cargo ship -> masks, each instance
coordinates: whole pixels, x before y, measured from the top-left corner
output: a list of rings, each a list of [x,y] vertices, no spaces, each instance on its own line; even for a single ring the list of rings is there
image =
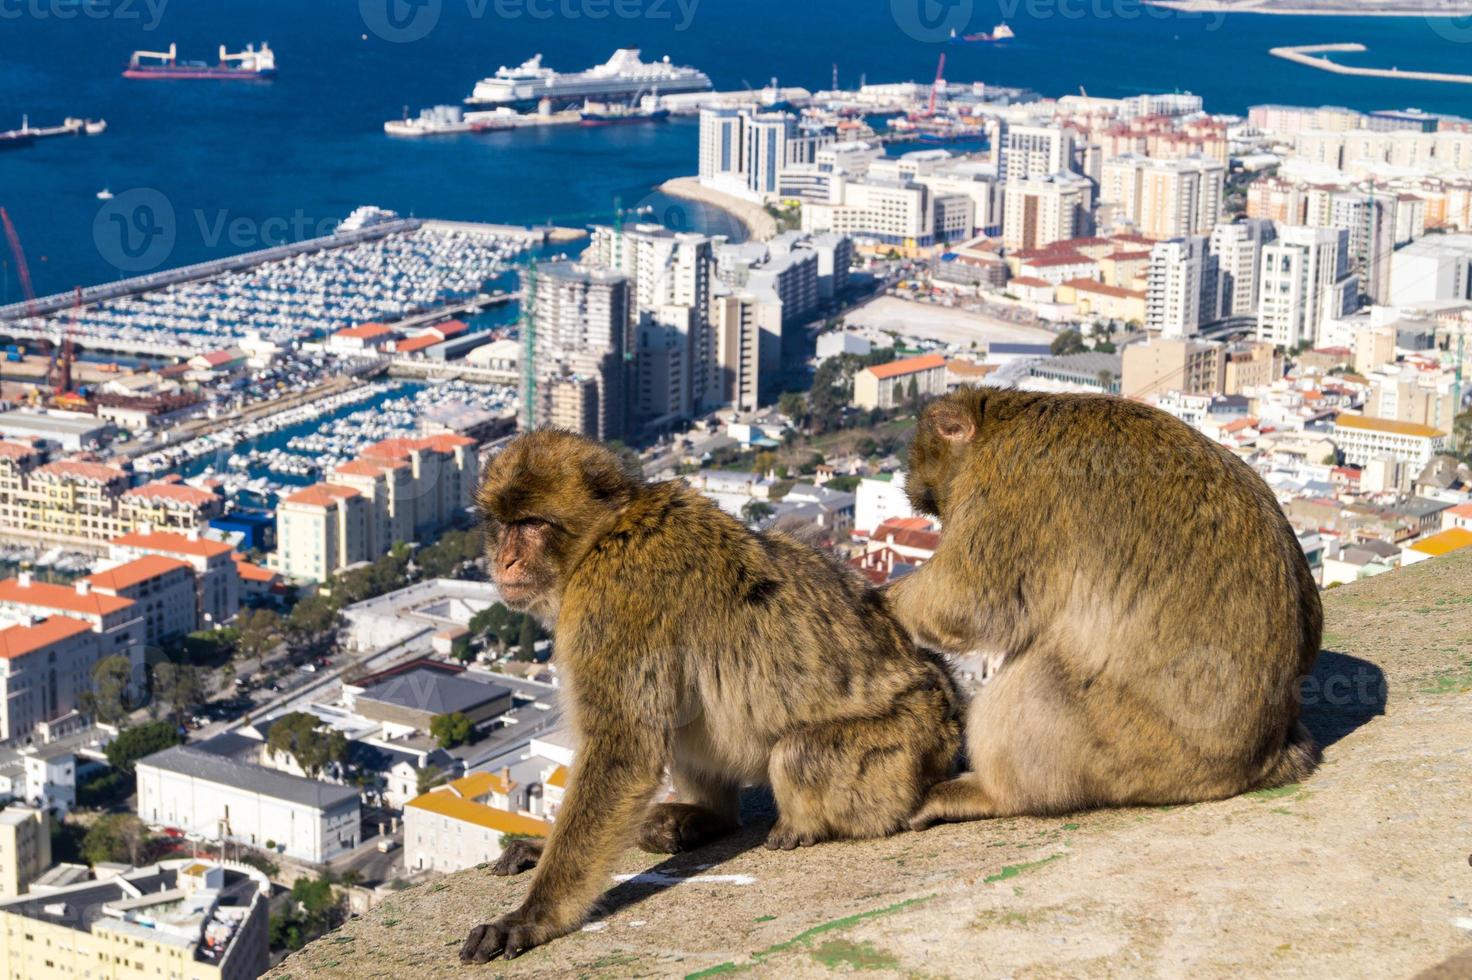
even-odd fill
[[[606,104],[587,102],[580,115],[582,126],[600,126],[663,122],[669,118],[671,112],[667,109],[657,108],[645,109],[619,104]]]
[[[516,68],[501,67],[495,75],[480,81],[466,100],[466,104],[488,106],[546,106],[553,109],[580,105],[588,100],[631,102],[652,90],[668,94],[710,91],[714,86],[705,73],[694,68],[673,65],[668,57],[653,63],[642,62],[639,48],[619,49],[605,64],[577,73],[563,74],[542,65],[542,55],[538,54]]]
[[[0,132],[0,149],[19,148],[30,145],[40,138],[75,135],[98,135],[106,130],[106,120],[90,120],[68,116],[61,125],[45,127],[31,126],[28,116],[23,116],[22,123],[18,129]]]
[[[466,113],[458,106],[441,105],[422,109],[418,117],[409,119],[406,111],[403,119],[387,121],[383,126],[388,135],[402,137],[413,137],[493,132],[513,128],[514,123],[494,112],[478,112]]]
[[[132,53],[128,65],[122,73],[124,78],[139,79],[183,80],[191,79],[260,80],[273,78],[276,73],[274,53],[265,42],[258,49],[248,43],[244,51],[232,54],[228,53],[224,44],[219,47],[219,61],[213,65],[195,61],[180,62],[177,58],[177,45],[171,43],[167,52],[136,51]]]
[[[952,42],[963,41],[970,43],[999,43],[1015,38],[1015,32],[1004,22],[994,27],[993,31],[989,33],[977,33],[958,36],[956,31],[952,29],[951,38]]]

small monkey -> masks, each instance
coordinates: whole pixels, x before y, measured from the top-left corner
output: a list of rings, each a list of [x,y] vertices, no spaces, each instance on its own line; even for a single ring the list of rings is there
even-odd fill
[[[1156,409],[1118,398],[963,388],[927,406],[911,450],[907,492],[915,508],[942,520],[941,542],[933,559],[889,588],[886,598],[919,644],[950,652],[999,651],[1004,659],[967,710],[969,772],[935,787],[911,824],[917,830],[939,821],[1059,813],[1098,806],[1172,804],[1216,799],[1299,780],[1315,769],[1319,751],[1300,722],[1296,682],[1309,672],[1318,654],[1322,627],[1321,601],[1304,554],[1269,488],[1243,462],[1183,423]]]
[[[904,829],[930,787],[950,775],[960,744],[960,697],[941,657],[917,650],[876,591],[830,559],[782,535],[757,535],[679,481],[650,484],[627,472],[609,450],[567,432],[537,431],[520,437],[489,464],[477,497],[488,534],[488,555],[503,601],[550,624],[567,703],[580,744],[565,799],[545,845],[515,846],[495,870],[510,873],[536,864],[530,891],[521,907],[471,932],[460,954],[465,963],[512,956],[578,928],[604,886],[615,856],[630,841],[658,854],[688,851],[738,828],[738,793],[744,785],[770,785],[780,814],[766,845],[785,850],[833,839],[878,837]],[[668,766],[680,802],[651,805]]]

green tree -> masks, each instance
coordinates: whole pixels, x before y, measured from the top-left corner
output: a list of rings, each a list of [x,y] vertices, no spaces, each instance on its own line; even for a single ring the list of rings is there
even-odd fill
[[[135,763],[140,759],[174,745],[180,744],[182,740],[175,725],[166,721],[153,721],[125,728],[106,746],[105,753],[110,765],[124,773],[133,774]]]
[[[282,641],[284,630],[284,624],[280,615],[273,611],[264,609],[256,609],[241,613],[237,626],[239,633],[237,649],[241,655],[251,658],[257,658],[269,653]]]
[[[153,666],[153,692],[156,705],[161,705],[169,710],[170,716],[177,719],[208,698],[204,683],[202,671],[198,668],[185,664],[165,661]]]
[[[106,862],[123,862],[135,865],[141,864],[148,841],[148,835],[142,822],[136,815],[129,813],[103,814],[90,827],[82,841],[81,852],[87,862],[94,865]]]
[[[439,766],[430,765],[419,769],[416,776],[416,791],[418,795],[423,795],[445,780],[446,774]]]
[[[461,712],[453,712],[436,716],[431,720],[429,732],[431,736],[437,740],[440,747],[447,750],[466,743],[470,739],[472,727],[470,720]]]
[[[918,413],[920,406],[920,394],[917,379],[912,376],[909,381],[907,391],[907,398],[912,411]]]
[[[315,637],[330,631],[335,627],[337,619],[337,607],[330,598],[319,595],[312,595],[304,598],[298,602],[287,617],[286,626],[289,631],[299,637]]]
[[[522,614],[520,620],[518,646],[518,659],[529,662],[536,658],[535,644],[545,635],[533,616]]]
[[[805,429],[808,415],[808,405],[807,400],[803,394],[798,392],[785,392],[780,397],[778,403],[779,412],[791,421],[793,428]]]
[[[347,740],[341,732],[325,728],[316,716],[306,712],[291,712],[275,720],[268,733],[267,748],[272,754],[285,753],[309,776],[314,778],[330,765],[344,763],[347,756]]]
[[[84,710],[103,723],[116,725],[126,719],[133,706],[130,691],[132,668],[128,658],[119,654],[100,659],[92,669],[92,690],[83,694],[82,698]]]
[[[772,516],[775,512],[773,507],[766,502],[758,499],[751,499],[742,506],[741,513],[742,520],[750,526],[754,526]]]
[[[1063,356],[1082,352],[1087,349],[1082,335],[1079,331],[1072,329],[1065,329],[1051,343],[1051,353],[1055,356]]]

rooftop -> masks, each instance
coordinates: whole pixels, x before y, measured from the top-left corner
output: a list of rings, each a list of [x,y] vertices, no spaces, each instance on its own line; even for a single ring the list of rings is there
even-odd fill
[[[79,592],[77,588],[32,580],[27,586],[16,577],[0,581],[0,603],[13,603],[88,615],[105,616],[128,609],[135,604],[132,600],[89,591],[85,593]]]
[[[927,354],[869,367],[865,369],[875,377],[882,380],[939,368],[946,367],[946,359],[941,354]]]
[[[187,535],[173,532],[154,532],[148,533],[136,532],[123,535],[111,541],[115,545],[143,550],[166,552],[176,554],[185,554],[198,557],[213,557],[232,551],[231,547],[226,543],[206,538],[192,538]]]
[[[1472,531],[1464,528],[1452,528],[1444,530],[1421,539],[1410,545],[1410,549],[1432,557],[1440,557],[1472,546]]]
[[[351,488],[328,483],[318,483],[293,493],[285,498],[284,503],[320,507],[333,507],[339,499],[346,499],[360,496],[359,491]]]
[[[201,507],[222,499],[216,494],[175,482],[155,481],[127,491],[127,497],[182,504],[193,507]]]
[[[365,689],[358,697],[359,702],[370,701],[437,715],[454,712],[465,712],[512,693],[509,689],[498,685],[471,680],[457,674],[450,674],[422,667],[386,678]]]
[[[359,792],[355,787],[337,785],[296,776],[216,755],[193,746],[175,746],[141,759],[137,764],[186,775],[205,781],[255,792],[274,798],[293,802],[323,810],[329,810],[358,798]]]
[[[1366,431],[1411,436],[1423,438],[1435,438],[1445,436],[1446,432],[1427,426],[1418,424],[1345,413],[1340,413],[1334,422],[1338,427]]]
[[[192,574],[192,566],[182,560],[156,555],[148,555],[86,577],[96,589],[110,591],[125,589],[179,570]]]
[[[435,813],[502,833],[523,834],[534,836],[545,836],[551,828],[551,824],[536,818],[502,810],[461,797],[445,788],[439,788],[408,801],[404,806]]]
[[[8,660],[41,650],[68,639],[92,631],[89,623],[63,616],[51,616],[33,625],[18,624],[0,629],[0,658]]]
[[[1472,595],[1472,552],[1420,563],[1325,593],[1326,649],[1304,691],[1307,725],[1327,748],[1323,768],[1302,784],[1196,805],[1098,811],[1044,818],[1007,818],[938,827],[883,839],[773,852],[761,847],[773,816],[758,794],[748,794],[744,829],[724,841],[685,855],[658,858],[629,847],[614,860],[615,878],[589,928],[481,972],[536,976],[823,977],[866,970],[872,976],[1294,976],[1411,976],[1464,953],[1472,942],[1463,921],[1472,916],[1467,850],[1466,734],[1472,726],[1472,604],[1450,602],[1427,611],[1429,597]],[[461,970],[455,954],[470,928],[519,905],[530,881],[472,869],[402,892],[279,964],[269,976],[334,980],[382,974],[405,980],[443,976]]]

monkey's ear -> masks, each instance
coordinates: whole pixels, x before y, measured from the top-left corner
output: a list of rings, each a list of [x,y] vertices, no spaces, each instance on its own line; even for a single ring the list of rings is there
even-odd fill
[[[957,444],[969,442],[976,433],[976,424],[963,405],[958,404],[953,400],[942,400],[932,404],[926,413],[924,421],[927,426],[944,440]]]

